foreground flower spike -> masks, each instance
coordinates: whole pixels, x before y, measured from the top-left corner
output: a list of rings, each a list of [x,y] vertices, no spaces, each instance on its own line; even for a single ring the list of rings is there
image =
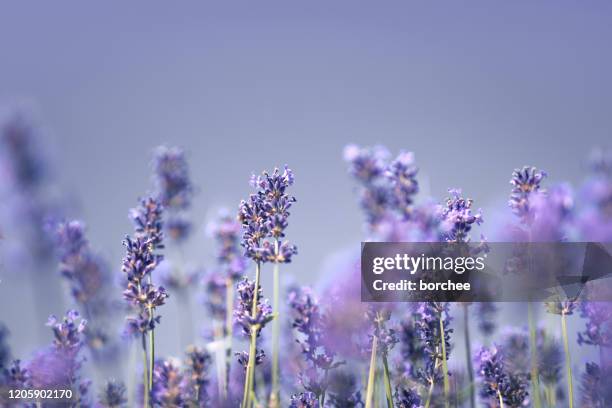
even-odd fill
[[[586,319],[586,326],[583,332],[578,333],[578,344],[584,344],[598,346],[602,354],[608,349],[612,347],[612,305],[608,302],[581,302],[580,307],[580,314],[582,318]]]
[[[177,147],[160,146],[155,149],[153,163],[157,198],[168,212],[168,218],[166,224],[166,230],[169,238],[180,242],[187,238],[191,229],[191,224],[187,219],[184,213],[190,207],[193,194],[193,187],[189,175],[189,167],[183,150]]]
[[[414,154],[410,152],[401,152],[398,156],[389,166],[385,173],[391,182],[393,190],[394,206],[405,219],[410,219],[412,213],[414,196],[418,193],[419,189],[418,183],[416,177],[418,170],[415,164]]]
[[[109,300],[112,287],[110,270],[101,257],[92,250],[85,236],[85,227],[83,223],[77,220],[58,223],[56,230],[56,238],[59,255],[61,274],[68,280],[72,297],[89,323],[85,336],[89,347],[95,359],[99,359],[108,356],[111,349],[107,327],[109,323],[109,311],[112,307]]]
[[[460,189],[449,189],[450,196],[447,200],[445,205],[442,209],[441,216],[444,221],[448,226],[448,232],[445,238],[446,242],[470,242],[469,234],[472,228],[473,224],[480,225],[483,221],[482,215],[480,210],[474,214],[472,210],[472,200],[462,197],[462,193]]]
[[[133,307],[135,314],[127,318],[127,330],[129,334],[140,336],[142,341],[143,361],[144,405],[148,407],[150,395],[153,388],[155,359],[155,328],[160,322],[162,316],[156,315],[156,308],[164,304],[168,296],[165,289],[152,283],[152,273],[157,267],[163,258],[157,251],[163,248],[162,215],[162,208],[160,203],[152,198],[141,199],[140,206],[130,211],[130,215],[135,227],[135,238],[126,237],[123,244],[126,248],[126,254],[122,266],[122,271],[126,277],[127,287],[123,293],[124,299]]]
[[[531,205],[531,201],[534,195],[545,190],[541,190],[541,181],[547,176],[546,172],[538,170],[537,168],[530,166],[523,166],[522,168],[514,170],[510,182],[512,189],[509,202],[509,205],[512,210],[524,223],[528,223],[532,215]]]
[[[320,406],[324,406],[327,390],[329,386],[329,376],[331,371],[343,364],[342,362],[337,362],[333,353],[328,350],[323,339],[327,322],[326,316],[322,313],[317,299],[309,288],[291,290],[288,296],[288,303],[292,313],[292,326],[297,333],[296,340],[300,347],[307,364],[306,368],[300,375],[300,382],[307,392],[299,395],[312,395],[318,402]]]
[[[0,385],[6,386],[11,388],[20,389],[27,388],[29,384],[29,373],[26,368],[22,368],[21,361],[19,360],[13,360],[9,366],[5,368],[0,373]]]
[[[294,183],[294,173],[285,165],[283,172],[276,167],[272,173],[264,172],[259,176],[253,175],[250,180],[252,187],[257,190],[255,194],[251,194],[248,200],[241,200],[238,217],[242,224],[243,232],[242,246],[245,250],[245,255],[256,263],[256,273],[255,286],[259,287],[260,264],[270,262],[274,264],[273,273],[273,305],[276,318],[273,323],[272,342],[272,387],[269,404],[276,408],[279,402],[279,365],[280,327],[278,323],[278,317],[280,310],[280,283],[279,264],[291,262],[292,258],[297,252],[297,248],[285,239],[285,231],[288,225],[289,210],[296,199],[287,193],[287,189]],[[253,377],[254,364],[248,364],[247,374]],[[248,397],[246,389],[242,408],[244,408]],[[251,359],[255,358],[255,350],[249,353]],[[255,343],[255,334],[252,334],[251,342]],[[259,292],[255,291],[255,301]]]
[[[104,386],[99,395],[99,401],[97,406],[105,408],[123,408],[127,407],[126,388],[124,384],[113,379],[110,379]]]
[[[499,403],[500,407],[516,408],[524,406],[528,398],[527,388],[528,388],[527,378],[519,375],[509,374],[504,366],[504,359],[497,346],[489,348],[482,348],[476,356],[479,376],[482,382],[481,395],[484,398],[490,400],[491,404]]]

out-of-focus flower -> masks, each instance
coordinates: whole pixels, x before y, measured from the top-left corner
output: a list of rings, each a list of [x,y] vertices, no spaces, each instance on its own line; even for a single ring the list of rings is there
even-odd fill
[[[378,347],[377,351],[382,355],[388,355],[391,350],[399,341],[399,340],[396,330],[392,328],[388,328],[387,325],[391,317],[391,312],[385,308],[369,307],[366,313],[366,319],[372,324],[372,331],[370,335],[370,340],[376,337]]]
[[[306,392],[291,396],[289,408],[319,408],[319,402],[316,397],[314,393],[310,392]]]
[[[9,331],[4,325],[0,323],[0,373],[2,373],[4,369],[7,365],[9,361],[11,355],[10,350],[7,339],[9,335]]]
[[[402,214],[405,219],[410,219],[412,214],[413,208],[414,196],[418,193],[419,189],[418,183],[416,177],[418,170],[415,164],[414,158],[414,154],[410,152],[400,152],[396,159],[391,162],[385,174],[391,182],[394,202],[394,207]]]
[[[2,373],[2,377],[0,377],[0,385],[4,385],[11,388],[20,389],[26,388],[29,384],[29,374],[28,369],[22,368],[21,361],[17,359],[13,361],[8,367],[4,368]]]
[[[484,337],[490,337],[495,331],[497,326],[495,320],[497,313],[498,309],[494,302],[481,302],[476,304],[476,315],[478,322],[478,328]]]
[[[593,151],[590,161],[590,174],[580,190],[579,195],[580,210],[576,218],[576,223],[583,239],[587,241],[608,242],[612,241],[612,150],[597,149]]]
[[[545,302],[546,309],[549,313],[559,315],[572,315],[578,306],[579,303],[575,300],[570,299],[568,300],[564,300],[556,299],[558,300],[553,300]]]
[[[421,400],[417,393],[412,390],[400,387],[396,391],[394,396],[395,398],[395,406],[399,408],[422,408]]]
[[[185,375],[185,379],[187,383],[186,387],[189,391],[190,399],[196,406],[203,406],[208,400],[207,389],[209,381],[208,378],[208,372],[211,362],[211,357],[206,351],[198,347],[192,346],[188,348],[185,363],[186,368]]]
[[[167,211],[168,213],[167,221],[165,226],[168,237],[176,241],[181,241],[187,238],[191,230],[191,223],[183,212],[190,207],[193,194],[193,187],[189,175],[189,167],[183,150],[177,147],[160,146],[155,149],[153,162],[154,174],[154,179],[156,188],[157,198]]]
[[[127,402],[126,393],[126,387],[122,382],[112,379],[107,381],[99,394],[99,401],[96,407],[103,408],[122,408],[126,407]]]
[[[522,168],[514,170],[510,182],[512,189],[509,202],[509,205],[512,210],[523,222],[528,223],[532,214],[531,207],[531,201],[534,195],[544,191],[540,186],[543,179],[547,176],[546,172],[537,169],[531,166],[523,166]]]
[[[346,369],[339,369],[334,371],[330,374],[329,387],[329,400],[333,408],[355,408],[364,406],[359,385],[355,373]]]
[[[581,302],[580,307],[581,317],[586,318],[586,326],[584,331],[578,333],[578,343],[583,344],[594,345],[602,347],[612,347],[612,305],[608,302]]]
[[[293,321],[292,325],[298,334],[296,341],[300,345],[302,353],[307,363],[306,369],[300,373],[300,381],[306,390],[313,393],[318,398],[326,391],[329,385],[329,371],[344,363],[335,361],[335,355],[326,348],[323,341],[326,325],[326,317],[321,311],[318,301],[309,288],[303,288],[290,291],[287,299],[292,312]]]
[[[214,221],[208,224],[207,229],[208,235],[214,238],[217,244],[217,251],[216,255],[218,268],[234,282],[242,277],[247,267],[246,260],[243,256],[240,247],[240,240],[241,224],[225,210],[222,210]]]
[[[162,361],[157,361],[153,373],[154,378],[152,394],[154,406],[157,406],[166,408],[186,406],[187,401],[184,394],[184,378],[179,366],[174,362],[170,360],[164,360]]]
[[[509,374],[504,365],[504,358],[498,347],[494,346],[490,348],[482,348],[477,355],[476,359],[477,365],[477,371],[482,382],[481,394],[483,398],[487,399],[494,403],[501,398],[505,406],[513,408],[524,406],[528,398],[528,382],[527,378],[521,375]]]
[[[561,376],[564,360],[564,355],[561,346],[557,340],[548,337],[544,335],[540,335],[538,338],[537,348],[538,352],[538,373],[543,384],[553,387],[555,387],[561,382]]]
[[[595,363],[586,363],[585,371],[582,375],[581,382],[581,408],[603,408],[612,406],[612,367],[607,366],[601,367]]]
[[[569,185],[565,184],[559,184],[552,187],[544,194],[539,194],[532,199],[531,204],[532,218],[530,228],[532,240],[544,242],[550,242],[566,240],[571,226],[570,224],[573,218],[574,202],[573,193]]]
[[[530,354],[528,334],[524,330],[512,328],[504,330],[501,335],[502,340],[500,348],[504,351],[504,355],[511,356],[511,358],[505,359],[504,364],[505,369],[508,373],[526,376],[530,371]],[[543,339],[543,333],[540,331],[540,339]]]

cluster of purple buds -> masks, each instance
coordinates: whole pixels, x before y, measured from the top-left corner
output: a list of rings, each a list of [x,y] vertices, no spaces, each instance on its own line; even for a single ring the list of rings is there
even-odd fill
[[[418,193],[419,189],[418,183],[416,177],[419,169],[415,166],[414,154],[411,152],[400,152],[396,159],[390,163],[385,173],[386,177],[390,180],[392,186],[393,198],[393,205],[405,219],[410,219],[412,214],[414,201],[414,196]]]
[[[369,306],[366,312],[366,319],[371,322],[372,327],[372,331],[369,335],[370,339],[377,338],[377,349],[378,353],[385,356],[388,355],[392,348],[399,342],[399,338],[395,329],[386,327],[391,317],[391,313],[388,309]]]
[[[123,293],[124,298],[131,305],[137,308],[138,312],[137,316],[128,317],[128,332],[133,334],[146,332],[154,329],[162,317],[155,315],[155,308],[164,304],[168,296],[164,287],[159,287],[152,283],[151,274],[162,260],[162,256],[156,253],[157,249],[163,248],[162,242],[163,238],[161,216],[161,206],[156,200],[149,198],[141,201],[141,206],[131,212],[136,229],[136,235],[134,239],[127,236],[123,243],[126,248],[126,255],[123,261],[122,270],[126,275],[127,281],[127,287]]]
[[[189,169],[184,152],[181,148],[173,147],[159,146],[154,153],[154,170],[157,198],[164,207],[169,213],[165,227],[169,237],[176,241],[181,241],[188,237],[191,230],[191,223],[187,218],[184,213],[191,205],[193,190],[192,184],[189,175]]]
[[[217,244],[217,259],[218,267],[222,273],[235,282],[242,277],[247,267],[245,259],[240,248],[240,242],[241,224],[233,217],[223,210],[217,219],[209,224],[207,228],[209,235],[213,237]]]
[[[449,189],[450,196],[441,210],[441,215],[443,222],[447,227],[447,232],[445,237],[445,241],[450,242],[469,242],[470,239],[469,234],[474,224],[479,225],[484,221],[480,210],[475,214],[472,210],[472,200],[462,197],[461,189]]]
[[[252,332],[255,331],[257,336],[259,336],[263,327],[273,319],[272,307],[270,305],[268,300],[262,298],[262,291],[261,287],[258,288],[257,303],[255,307],[255,312],[253,315],[253,305],[255,296],[255,283],[246,277],[237,284],[238,302],[233,314],[234,318],[234,322],[242,328],[242,332],[246,337],[250,337]],[[248,353],[236,353],[242,365],[246,368],[246,362],[248,362]],[[258,351],[256,357],[261,356],[262,360],[264,355]]]
[[[286,191],[294,182],[294,176],[291,170],[285,166],[283,173],[276,167],[271,174],[264,172],[259,176],[252,175],[251,180],[251,185],[258,190],[255,194],[251,194],[248,200],[242,200],[239,209],[239,218],[244,232],[241,244],[245,251],[245,255],[258,263],[268,262],[279,263],[289,263],[297,251],[296,247],[283,239],[288,225],[289,209],[296,200],[293,196],[289,195]]]
[[[422,408],[421,400],[417,393],[412,390],[399,387],[396,391],[394,396],[395,402],[395,407],[400,408]]]
[[[153,387],[152,394],[154,406],[167,407],[175,407],[186,406],[187,400],[184,390],[184,378],[179,366],[174,362],[167,359],[162,361],[157,361],[153,373]]]
[[[298,334],[296,341],[300,346],[308,366],[300,375],[300,381],[306,390],[313,393],[318,398],[329,387],[328,378],[329,372],[344,363],[335,361],[335,355],[324,344],[323,337],[326,324],[326,317],[321,311],[318,301],[309,288],[302,288],[290,291],[288,298],[288,303],[293,316],[292,326]]]
[[[291,396],[289,408],[319,408],[320,406],[319,402],[316,395],[311,392],[306,392],[298,394]]]
[[[543,179],[547,176],[546,172],[538,170],[537,168],[529,166],[525,166],[520,169],[514,169],[510,182],[512,189],[509,201],[509,205],[513,212],[525,223],[529,223],[532,215],[531,202],[533,195],[544,191],[540,186]]]
[[[22,367],[21,361],[17,359],[12,361],[8,367],[2,369],[2,372],[0,372],[0,385],[2,385],[10,388],[14,388],[18,389],[27,388],[29,381],[29,374],[28,370]]]
[[[87,321],[80,318],[79,312],[70,309],[60,321],[54,314],[50,316],[46,324],[47,326],[51,327],[54,335],[53,345],[58,349],[70,350],[79,349],[83,343],[81,337],[87,326]]]
[[[443,359],[442,346],[442,341],[445,341],[446,354],[446,358],[449,358],[451,348],[450,339],[450,335],[453,331],[450,327],[449,303],[443,302],[420,302],[415,311],[415,326],[416,332],[423,345],[423,353],[427,357],[423,367],[418,369],[417,373],[417,377],[426,384],[436,383],[440,378],[439,368],[437,363]],[[443,335],[440,328],[440,322],[441,318],[445,329]]]
[[[586,318],[586,329],[582,332],[578,333],[578,344],[584,344],[593,345],[601,347],[612,347],[612,305],[607,302],[581,302],[580,307],[581,317]]]
[[[99,399],[97,406],[101,408],[123,408],[127,406],[126,389],[125,385],[121,382],[114,380],[110,380],[106,382],[98,397]]]
[[[481,395],[482,397],[495,403],[501,399],[505,406],[512,408],[523,406],[528,399],[528,380],[526,376],[508,373],[504,365],[504,359],[498,348],[494,346],[490,348],[482,348],[478,353],[476,357],[477,365],[477,371],[482,382]]]

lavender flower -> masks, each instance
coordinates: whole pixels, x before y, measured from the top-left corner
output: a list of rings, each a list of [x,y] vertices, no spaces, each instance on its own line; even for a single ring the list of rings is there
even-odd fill
[[[546,172],[541,171],[533,167],[525,166],[520,169],[515,169],[512,174],[512,178],[509,183],[513,186],[510,197],[509,205],[512,210],[523,222],[528,223],[532,214],[531,209],[531,202],[533,195],[542,192],[540,185],[543,179],[547,176]]]
[[[586,324],[586,329],[582,332],[578,333],[578,344],[584,344],[593,345],[601,347],[612,347],[612,304],[605,302],[581,302],[580,307],[581,317],[587,319]]]
[[[581,388],[582,392],[581,405],[582,408],[604,408],[612,406],[612,369],[609,367],[601,367],[595,363],[586,363],[585,371],[582,375],[582,381]]]
[[[401,152],[398,156],[389,166],[385,173],[391,182],[394,200],[393,205],[405,219],[410,219],[412,214],[414,197],[419,191],[418,183],[416,179],[418,169],[414,163],[414,154],[410,152]]]
[[[523,376],[508,373],[504,365],[504,358],[498,347],[493,346],[490,349],[482,348],[477,355],[476,359],[478,368],[478,373],[482,382],[481,394],[483,398],[489,399],[494,403],[497,401],[503,401],[504,405],[508,407],[521,407],[526,403],[528,396],[528,384],[527,379]]]
[[[292,395],[291,398],[289,408],[319,408],[319,402],[316,397],[314,393],[310,392],[304,392],[306,393],[301,393],[297,395]]]
[[[577,218],[577,226],[585,240],[601,242],[610,242],[612,239],[612,150],[597,149],[592,154],[590,162],[591,173],[581,189],[579,202],[583,205]]]
[[[531,231],[532,238],[543,242],[561,241],[567,238],[569,227],[573,217],[574,203],[573,193],[569,185],[565,184],[554,185],[546,194],[540,194],[534,197],[531,203],[533,216],[532,218]]]
[[[208,401],[207,388],[209,382],[208,379],[208,372],[211,362],[211,356],[204,350],[198,347],[191,346],[187,351],[185,379],[187,382],[191,401],[197,406],[201,406]]]
[[[413,391],[409,389],[401,388],[397,388],[395,394],[395,406],[398,408],[422,408],[421,400],[419,396]]]
[[[399,341],[400,360],[398,363],[400,372],[406,377],[415,380],[421,380],[420,375],[423,372],[428,356],[425,352],[425,346],[421,339],[421,334],[416,322],[420,317],[417,313],[412,313],[400,322]]]
[[[255,283],[246,277],[238,283],[237,288],[239,301],[234,312],[234,322],[240,326],[244,335],[249,338],[254,332],[257,337],[259,336],[263,327],[273,319],[272,310],[267,299],[262,299],[262,294],[261,287],[258,288],[257,304],[255,308],[255,314],[252,314],[255,291]],[[246,353],[237,353],[240,362],[242,363]],[[261,356],[260,360],[263,358],[264,354],[260,352],[256,352],[256,358]]]
[[[377,341],[378,353],[386,357],[393,348],[399,341],[399,338],[395,329],[386,327],[391,317],[391,312],[385,308],[379,308],[369,307],[366,313],[366,318],[372,323],[372,333],[369,335],[370,339],[376,337]]]
[[[177,147],[172,147],[160,146],[155,150],[154,157],[154,169],[157,198],[160,202],[168,211],[168,220],[166,224],[166,230],[170,238],[176,241],[181,241],[187,238],[191,229],[191,224],[183,212],[191,206],[191,201],[193,193],[193,187],[189,175],[189,168],[183,150]]]
[[[122,408],[126,407],[127,400],[126,395],[126,389],[125,385],[121,382],[112,379],[107,381],[99,395],[99,401],[98,406],[101,408]]]
[[[564,357],[562,348],[558,341],[541,336],[538,339],[538,372],[543,384],[550,387],[556,387],[559,383],[561,379],[561,372],[563,365],[563,361]]]
[[[338,369],[333,371],[330,376],[329,383],[329,401],[332,407],[337,408],[352,408],[363,407],[364,403],[362,399],[360,388],[354,373],[347,370],[342,370]]]
[[[153,372],[154,379],[152,393],[152,401],[155,406],[167,408],[185,406],[187,402],[185,398],[183,386],[184,386],[184,379],[179,367],[175,362],[168,360],[165,360],[156,362]]]
[[[317,398],[321,398],[325,393],[329,385],[329,372],[344,363],[335,361],[335,355],[326,348],[322,338],[324,334],[326,325],[326,317],[321,311],[317,299],[309,288],[296,289],[289,292],[288,302],[293,314],[293,320],[292,325],[298,334],[296,341],[300,346],[307,365],[306,369],[300,374],[300,381],[307,391],[313,393]]]
[[[222,210],[216,220],[210,223],[207,227],[208,234],[214,238],[217,244],[217,264],[222,273],[235,282],[242,276],[246,269],[246,260],[242,255],[240,248],[240,238],[241,224],[224,210]]]
[[[257,262],[290,263],[293,255],[297,254],[297,249],[287,241],[282,239],[285,235],[290,208],[295,201],[295,197],[288,195],[285,190],[294,183],[294,177],[292,171],[287,166],[282,173],[276,167],[272,173],[263,172],[261,176],[251,176],[251,185],[259,190],[250,196],[248,200],[241,201],[239,212],[239,218],[244,231],[241,245],[244,247],[246,256]],[[273,244],[270,240],[274,240]]]
[[[472,213],[472,199],[467,199],[462,197],[460,189],[449,189],[450,196],[447,200],[446,205],[442,208],[441,215],[443,222],[447,224],[449,229],[444,239],[448,242],[469,242],[469,232],[471,231],[473,224],[480,225],[483,221],[480,209],[477,213]]]
[[[578,301],[571,299],[563,300],[559,299],[554,299],[545,303],[546,308],[549,313],[559,315],[572,315],[578,306]]]
[[[29,374],[28,369],[22,368],[21,361],[17,359],[12,361],[12,362],[8,367],[4,368],[2,373],[3,375],[0,379],[0,385],[4,385],[10,388],[19,389],[27,388],[30,382],[29,378]]]
[[[450,335],[454,329],[448,329],[451,319],[449,315],[449,304],[438,302],[422,302],[418,304],[416,312],[418,317],[415,323],[417,333],[423,344],[423,351],[427,357],[427,361],[424,368],[418,371],[418,377],[426,384],[437,383],[441,377],[439,371],[440,362],[444,359],[442,351],[442,341],[444,341],[447,354],[445,357],[448,359],[451,347],[450,342]],[[440,319],[442,319],[445,329],[443,335],[440,329]]]
[[[478,319],[478,327],[480,331],[484,337],[489,337],[495,332],[496,328],[495,315],[496,317],[498,309],[495,303],[489,302],[481,302],[476,305],[477,310],[476,315]]]

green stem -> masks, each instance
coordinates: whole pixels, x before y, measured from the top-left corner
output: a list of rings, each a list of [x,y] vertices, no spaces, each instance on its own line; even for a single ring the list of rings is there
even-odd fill
[[[573,383],[569,345],[567,330],[566,314],[562,313],[561,315],[562,333],[564,345],[566,365],[567,372],[568,392],[569,408],[573,408]]]
[[[537,344],[537,335],[533,307],[532,302],[527,302],[528,310],[529,339],[530,343],[531,376],[532,390],[532,394],[534,397],[534,408],[541,408],[542,406],[540,395],[540,391],[538,367]]]
[[[500,408],[504,408],[504,404],[502,396],[500,392],[499,391],[497,392],[498,396],[500,405]]]
[[[433,380],[432,381],[431,379],[430,384],[428,391],[426,402],[425,404],[425,408],[429,408],[430,406],[432,395],[433,395],[434,385],[435,384]]]
[[[280,399],[279,390],[279,364],[280,330],[280,322],[279,318],[280,308],[280,281],[279,264],[274,262],[273,271],[273,312],[275,317],[272,323],[272,384],[270,400],[272,408],[277,408],[279,399]],[[279,242],[277,238],[274,240],[275,254],[278,254],[279,248]]]
[[[370,363],[368,379],[366,394],[365,408],[370,408],[373,406],[372,403],[374,389],[376,366],[377,340],[378,340],[375,335],[372,340],[372,346]]]
[[[469,321],[468,304],[464,304],[463,313],[464,311],[464,336],[466,352],[466,366],[470,385],[469,389],[470,395],[470,407],[475,408],[476,405],[475,400],[475,393],[473,385],[474,383],[474,375],[472,359],[471,352],[471,345],[470,334]]]
[[[444,390],[444,399],[445,407],[449,408],[449,402],[450,386],[448,372],[447,357],[445,336],[445,332],[444,328],[443,317],[441,313],[439,317],[440,329],[440,334],[442,353],[443,382]]]
[[[153,378],[155,359],[155,333],[154,329],[152,329],[149,337],[150,353],[149,376],[149,390],[150,392],[153,388]]]
[[[251,329],[251,337],[249,351],[249,356],[246,373],[244,393],[241,408],[248,408],[253,390],[256,353],[256,345],[257,335],[259,327],[255,325]],[[256,318],[260,278],[261,266],[260,262],[256,262],[256,267],[253,299],[251,314],[252,319]]]
[[[383,366],[384,381],[387,403],[387,408],[393,408],[393,395],[391,385],[389,367],[388,369],[387,355],[383,354],[382,358]]]
[[[143,361],[143,383],[144,391],[143,395],[144,401],[143,407],[148,408],[149,406],[149,390],[148,367],[148,359],[146,341],[146,333],[142,333],[142,339]]]

